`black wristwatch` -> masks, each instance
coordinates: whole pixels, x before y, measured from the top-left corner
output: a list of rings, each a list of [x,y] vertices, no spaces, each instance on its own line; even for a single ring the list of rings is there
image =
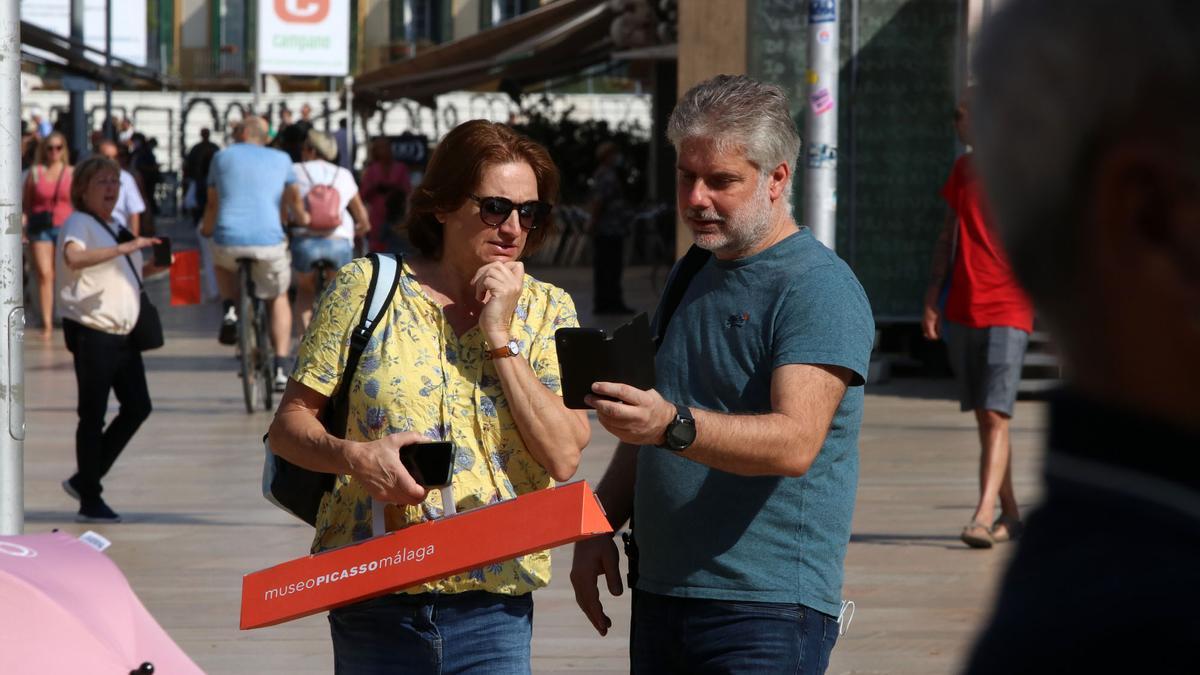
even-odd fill
[[[675,404],[677,413],[673,420],[667,425],[664,443],[658,447],[675,452],[683,452],[694,442],[696,435],[695,420],[688,407],[680,404]]]

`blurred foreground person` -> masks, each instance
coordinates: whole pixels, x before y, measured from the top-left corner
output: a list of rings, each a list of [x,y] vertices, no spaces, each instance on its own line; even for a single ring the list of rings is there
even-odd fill
[[[1200,584],[1200,337],[1200,117],[1200,4],[1189,0],[1148,0],[1135,6],[1115,0],[1012,1],[986,25],[977,57],[978,95],[975,117],[977,162],[1015,270],[1060,345],[1069,386],[1052,404],[1043,504],[1030,517],[991,618],[967,667],[970,673],[1195,672],[1194,649],[1200,630]]]
[[[573,477],[590,434],[586,413],[563,405],[555,339],[557,328],[577,326],[575,306],[567,292],[526,275],[521,258],[535,251],[552,233],[551,206],[558,193],[559,173],[544,148],[503,125],[476,119],[458,126],[443,138],[413,199],[407,222],[416,252],[401,259],[398,287],[380,318],[381,329],[368,342],[354,381],[341,384],[349,343],[372,279],[368,261],[361,258],[342,267],[319,304],[299,349],[298,362],[270,430],[271,450],[305,468],[339,474],[317,517],[313,553],[370,538],[376,498],[383,503],[387,530],[396,530],[443,516],[445,492],[429,496],[400,462],[399,448],[426,440],[452,441],[456,454],[452,479],[455,510],[462,512],[549,487]],[[534,591],[550,582],[550,551],[539,551],[330,611],[336,674],[450,673],[529,674]],[[349,386],[347,439],[326,434],[318,414],[339,386]]]

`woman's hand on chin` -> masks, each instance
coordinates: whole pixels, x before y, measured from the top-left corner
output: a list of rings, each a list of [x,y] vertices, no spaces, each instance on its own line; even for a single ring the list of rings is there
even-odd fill
[[[479,325],[485,336],[494,348],[507,343],[510,338],[509,331],[515,309],[523,287],[524,267],[522,262],[505,262],[497,261],[482,265],[470,282],[475,288],[476,299],[484,304],[479,319]]]

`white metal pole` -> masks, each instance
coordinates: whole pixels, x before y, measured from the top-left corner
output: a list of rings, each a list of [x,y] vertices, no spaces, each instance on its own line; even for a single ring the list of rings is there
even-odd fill
[[[69,87],[70,129],[70,147],[73,152],[72,159],[77,161],[85,156],[88,151],[88,131],[85,110],[85,100],[82,82],[76,82]],[[84,0],[72,0],[70,5],[71,39],[75,42],[72,47],[73,55],[80,60],[84,60],[84,53],[82,47],[84,43]]]
[[[266,117],[265,116],[260,103],[262,84],[262,73],[260,69],[260,63],[262,51],[262,28],[260,24],[262,16],[262,12],[255,8],[258,13],[255,20],[254,55],[252,94],[253,98],[252,102],[253,114]],[[268,119],[268,126],[271,124]]]
[[[105,0],[105,65],[106,73],[111,75],[112,71],[111,59],[112,55],[112,0]],[[102,124],[104,136],[112,140],[116,140],[115,126],[112,122],[112,104],[113,86],[111,79],[105,82],[105,119]]]
[[[18,271],[22,269],[21,235],[20,160],[20,30],[18,2],[0,2],[0,224],[0,275],[0,314],[3,318],[3,334],[0,338],[0,535],[14,535],[22,533],[24,510],[23,483],[24,402],[23,379],[23,352],[24,318],[22,276]]]
[[[836,206],[838,110],[839,40],[838,0],[809,0],[809,27],[807,51],[809,77],[808,82],[808,99],[804,102],[805,114],[805,138],[806,144],[803,192],[804,224],[811,228],[815,237],[829,248],[836,251]]]
[[[356,165],[355,130],[355,118],[353,110],[353,89],[354,77],[348,76],[344,78],[345,96],[345,102],[347,114],[347,150],[349,157],[350,170],[353,171]]]

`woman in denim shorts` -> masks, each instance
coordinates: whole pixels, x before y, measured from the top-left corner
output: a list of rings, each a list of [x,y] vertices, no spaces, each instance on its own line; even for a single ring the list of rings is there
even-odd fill
[[[23,200],[25,231],[38,280],[38,291],[42,336],[47,338],[52,331],[54,284],[54,252],[56,240],[63,224],[73,211],[71,200],[72,168],[69,163],[66,139],[62,133],[53,132],[38,144],[34,164],[30,167],[23,189]]]
[[[305,330],[311,320],[317,282],[314,265],[323,259],[330,263],[329,275],[353,259],[355,237],[364,236],[370,229],[369,219],[352,174],[331,161],[336,159],[336,145],[330,137],[316,130],[309,130],[301,153],[302,161],[294,165],[298,188],[308,204],[308,196],[316,185],[337,190],[339,222],[333,229],[292,228],[291,251],[297,291],[295,303],[295,315],[299,317],[301,332]],[[345,217],[348,209],[352,220]]]

